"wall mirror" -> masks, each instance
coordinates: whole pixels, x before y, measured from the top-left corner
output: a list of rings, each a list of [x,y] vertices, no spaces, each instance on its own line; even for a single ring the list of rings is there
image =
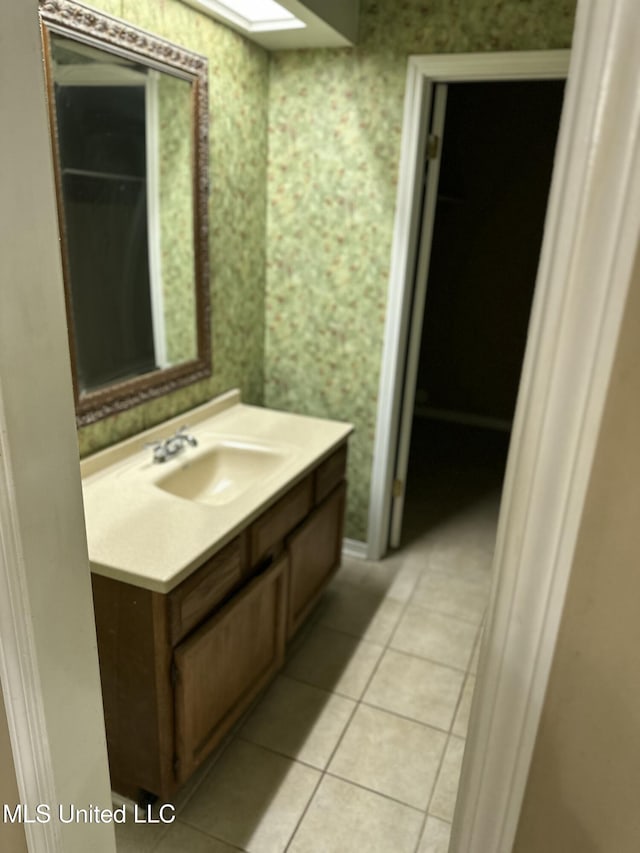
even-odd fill
[[[208,255],[208,72],[207,59],[172,43],[69,0],[40,0],[39,7],[47,82],[69,336],[78,424],[82,426],[205,377],[211,373]]]

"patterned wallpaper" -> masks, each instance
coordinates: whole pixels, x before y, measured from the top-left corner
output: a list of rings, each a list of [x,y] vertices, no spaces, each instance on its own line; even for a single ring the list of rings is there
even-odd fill
[[[241,387],[245,399],[272,407],[352,421],[356,428],[350,451],[350,491],[346,534],[365,540],[381,352],[383,339],[407,58],[410,54],[560,48],[570,44],[576,0],[362,0],[360,44],[354,49],[281,52],[271,55],[176,0],[93,0],[93,5],[210,57],[211,179],[210,228],[214,375],[211,379],[79,431],[83,455],[168,418],[234,385]]]
[[[209,57],[210,161],[210,204],[209,208],[213,370],[212,378],[78,430],[80,451],[83,456],[176,415],[232,387],[240,387],[246,402],[261,403],[263,395],[266,196],[266,165],[268,93],[268,53],[178,0],[87,0],[91,5]]]
[[[346,535],[364,541],[366,533],[380,363],[383,339],[407,59],[410,54],[564,48],[570,44],[575,4],[572,0],[362,0],[360,42],[355,50],[279,52],[271,57],[270,79],[265,376],[265,403],[269,406],[351,421],[357,429],[351,443],[349,476],[350,488]]]
[[[197,335],[195,285],[195,253],[192,237],[194,212],[191,129],[192,121],[192,93],[189,81],[156,72],[158,115],[158,162],[160,246],[164,321],[167,364],[176,364],[195,359],[197,355]]]

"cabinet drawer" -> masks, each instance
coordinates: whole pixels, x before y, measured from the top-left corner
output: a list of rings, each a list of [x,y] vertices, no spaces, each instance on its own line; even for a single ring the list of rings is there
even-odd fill
[[[176,648],[174,654],[176,747],[178,784],[184,781],[207,756],[282,664],[284,655],[286,588],[286,558],[282,558],[230,601],[222,610]]]
[[[279,545],[290,531],[309,513],[313,504],[313,476],[311,475],[298,484],[253,523],[250,530],[250,543],[251,565],[256,566],[265,556],[277,550]]]
[[[242,535],[231,542],[199,568],[192,575],[169,594],[169,624],[172,644],[176,644],[200,622],[232,589],[240,584],[246,567],[246,537]]]
[[[315,480],[314,499],[316,504],[320,503],[345,477],[346,472],[347,452],[347,446],[345,443],[327,459],[319,465],[315,473]]]
[[[289,637],[297,630],[315,604],[327,582],[340,565],[346,492],[346,486],[343,482],[331,494],[287,540],[287,551],[289,558],[289,577],[287,635]]]

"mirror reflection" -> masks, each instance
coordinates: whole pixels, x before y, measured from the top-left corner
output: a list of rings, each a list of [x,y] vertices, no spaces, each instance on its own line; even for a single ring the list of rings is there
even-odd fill
[[[97,44],[88,34],[72,32],[69,26],[45,20],[45,42],[64,275],[78,420],[82,425],[208,375],[211,371],[209,338],[206,212],[207,196],[206,161],[206,69],[191,73],[200,58],[130,27],[126,47]],[[143,54],[149,47],[168,62],[160,62]],[[186,70],[170,64],[177,57]]]
[[[196,336],[193,244],[187,231],[193,219],[190,132],[191,83],[56,35],[52,37],[52,52],[59,156],[79,389],[84,391],[196,358]]]

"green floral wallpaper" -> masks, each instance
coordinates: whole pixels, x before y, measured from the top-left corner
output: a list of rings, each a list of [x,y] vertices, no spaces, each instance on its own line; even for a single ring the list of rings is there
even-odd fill
[[[347,536],[366,539],[370,480],[396,190],[407,57],[412,54],[564,48],[570,46],[575,0],[362,0],[359,44],[354,50],[280,52],[271,56],[270,83],[265,370],[265,401],[268,406],[351,421],[357,429],[351,443]]]
[[[357,429],[351,443],[347,536],[365,540],[381,352],[383,339],[407,59],[410,54],[562,48],[570,44],[576,0],[361,0],[360,42],[355,49],[281,52],[270,55],[177,0],[92,0],[95,6],[207,55],[210,61],[211,163],[210,243],[214,373],[212,379],[79,431],[83,455],[168,418],[232,386],[240,386],[245,400],[288,410],[351,421]]]
[[[93,6],[209,57],[210,159],[210,203],[209,208],[213,370],[212,378],[79,430],[80,453],[84,456],[182,412],[231,387],[240,387],[245,401],[261,403],[263,398],[266,201],[266,161],[268,118],[268,55],[263,49],[177,0],[88,0]]]
[[[158,115],[158,146],[160,245],[164,322],[167,364],[176,364],[195,359],[197,355],[197,337],[195,287],[195,255],[192,237],[194,209],[191,130],[192,124],[192,95],[190,82],[173,76],[156,72]]]

